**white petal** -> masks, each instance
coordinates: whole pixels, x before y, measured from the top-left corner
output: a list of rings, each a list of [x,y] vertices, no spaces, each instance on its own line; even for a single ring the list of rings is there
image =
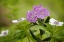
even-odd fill
[[[62,26],[64,23],[63,22],[59,22],[56,20],[52,18],[49,20],[49,24],[58,26]]]
[[[22,21],[26,19],[27,18],[22,18]]]
[[[20,22],[23,21],[27,18],[23,18],[23,17],[17,20]]]
[[[54,22],[56,21],[58,21],[52,18],[49,20],[49,24],[54,25],[55,25]]]
[[[8,35],[9,30],[4,30],[0,33],[4,36]],[[4,34],[5,33],[7,34]]]
[[[18,21],[16,20],[12,20],[13,23],[18,23]]]
[[[51,17],[50,22],[53,23],[56,21],[58,20],[56,20],[52,18]]]
[[[3,36],[1,33],[0,36]]]
[[[58,22],[60,23],[56,26],[62,26],[63,24],[63,22]]]

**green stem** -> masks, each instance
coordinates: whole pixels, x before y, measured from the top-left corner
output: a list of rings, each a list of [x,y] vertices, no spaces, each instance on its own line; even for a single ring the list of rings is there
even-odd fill
[[[30,41],[29,37],[27,37],[29,42],[30,42]]]
[[[42,36],[41,34],[41,38],[42,40]]]
[[[51,32],[51,39],[53,36],[54,32],[56,28],[56,26],[54,26],[52,31]],[[50,40],[49,42],[51,42]]]
[[[28,36],[27,29],[26,31],[25,26],[23,29],[25,33],[27,36],[29,42],[30,42],[30,40]]]

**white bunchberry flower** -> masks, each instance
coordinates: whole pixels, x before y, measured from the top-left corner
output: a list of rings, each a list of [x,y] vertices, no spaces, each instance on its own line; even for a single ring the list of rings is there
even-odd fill
[[[13,23],[18,23],[25,20],[25,18],[21,17],[23,18],[21,18],[17,20],[12,20]]]
[[[49,20],[49,24],[58,26],[62,26],[63,24],[63,22],[60,22],[52,18]]]
[[[0,35],[0,36],[4,36],[8,35],[9,30],[3,30]]]
[[[18,20],[12,20],[13,23],[18,23]]]
[[[19,23],[21,21],[24,21],[26,19],[22,17],[23,18],[18,19]]]

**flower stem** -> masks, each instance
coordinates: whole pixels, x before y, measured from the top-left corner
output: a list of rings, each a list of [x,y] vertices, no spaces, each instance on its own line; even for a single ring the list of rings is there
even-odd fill
[[[24,29],[23,27],[24,31],[27,36],[29,42],[30,42],[30,40],[27,32],[24,26]]]
[[[30,42],[30,41],[29,37],[27,37],[29,42]]]

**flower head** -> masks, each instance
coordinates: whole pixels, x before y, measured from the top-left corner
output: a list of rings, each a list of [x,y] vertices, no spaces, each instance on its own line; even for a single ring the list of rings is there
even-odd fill
[[[30,22],[34,22],[34,24],[37,20],[37,13],[33,11],[28,11],[27,16],[26,14],[26,19]]]
[[[62,26],[63,24],[63,22],[60,22],[52,18],[51,17],[49,24],[58,26]]]
[[[49,11],[45,8],[41,7],[43,6],[41,5],[37,6],[34,6],[32,11],[28,11],[27,15],[26,16],[27,20],[30,22],[34,22],[35,23],[36,22],[38,18],[43,19],[48,16],[50,16],[50,15]]]
[[[35,10],[38,14],[38,16],[36,17],[43,19],[48,16],[50,16],[50,12],[45,8],[41,7],[43,6],[41,5],[37,6],[34,6],[34,12]]]

